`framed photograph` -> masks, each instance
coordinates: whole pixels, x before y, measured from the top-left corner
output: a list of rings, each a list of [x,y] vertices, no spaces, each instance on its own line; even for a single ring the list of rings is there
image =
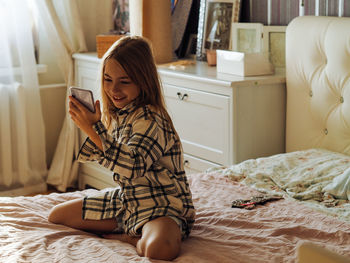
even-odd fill
[[[232,33],[231,44],[230,49],[234,51],[248,53],[257,53],[263,51],[263,30],[264,26],[260,23],[232,23]]]
[[[238,22],[240,10],[240,6],[241,0],[201,0],[200,5],[198,26],[197,43],[196,58],[199,60],[206,60],[206,50],[211,49],[219,49],[228,50],[230,49],[231,35],[231,27],[233,22]]]
[[[285,66],[285,38],[286,26],[264,26],[263,33],[263,52],[267,54],[268,54],[270,61],[275,67],[280,68],[284,68]]]

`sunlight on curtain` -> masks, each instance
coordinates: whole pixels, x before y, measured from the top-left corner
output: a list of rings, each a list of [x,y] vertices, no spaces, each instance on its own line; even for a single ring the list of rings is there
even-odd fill
[[[33,40],[31,17],[31,12],[27,0],[0,0],[0,121],[0,196],[11,196],[38,193],[46,190],[46,185],[45,181],[47,174],[45,146],[45,132],[40,99],[38,79]]]
[[[73,53],[78,52],[87,51],[86,44],[80,20],[76,1],[66,0],[34,0],[39,19],[43,26],[50,42],[51,47],[55,52],[56,61],[62,72],[66,81],[67,87],[74,85],[74,66],[72,56]],[[77,128],[67,114],[65,118],[56,149],[51,165],[47,179],[47,183],[54,186],[61,191],[65,191],[69,186],[73,186],[77,179],[78,164],[75,158],[79,150],[78,139],[78,132]]]

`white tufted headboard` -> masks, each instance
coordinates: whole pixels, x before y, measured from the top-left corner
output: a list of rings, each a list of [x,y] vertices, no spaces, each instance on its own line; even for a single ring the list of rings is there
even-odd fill
[[[287,28],[286,37],[286,62],[287,96],[286,137],[286,152],[311,148],[322,148],[350,155],[350,18],[305,16],[294,19]]]

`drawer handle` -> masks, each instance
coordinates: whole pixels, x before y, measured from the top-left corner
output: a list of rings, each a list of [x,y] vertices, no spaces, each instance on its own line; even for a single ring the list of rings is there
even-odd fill
[[[187,160],[184,161],[184,166],[189,165],[189,161]]]
[[[177,95],[180,100],[183,100],[189,96],[186,94],[186,93],[182,95],[182,93],[181,92],[177,92]]]

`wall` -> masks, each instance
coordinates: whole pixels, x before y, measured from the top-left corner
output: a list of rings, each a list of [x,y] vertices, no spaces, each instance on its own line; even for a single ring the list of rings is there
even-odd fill
[[[41,105],[42,105],[43,115],[45,127],[46,145],[47,163],[48,167],[50,166],[54,153],[59,135],[63,122],[65,114],[65,108],[66,86],[63,84],[55,84],[51,85],[45,85],[40,87]]]
[[[89,51],[96,51],[96,35],[99,34],[108,33],[113,27],[112,11],[113,12],[112,6],[113,0],[77,0],[78,7],[81,19],[84,33],[87,45]]]

